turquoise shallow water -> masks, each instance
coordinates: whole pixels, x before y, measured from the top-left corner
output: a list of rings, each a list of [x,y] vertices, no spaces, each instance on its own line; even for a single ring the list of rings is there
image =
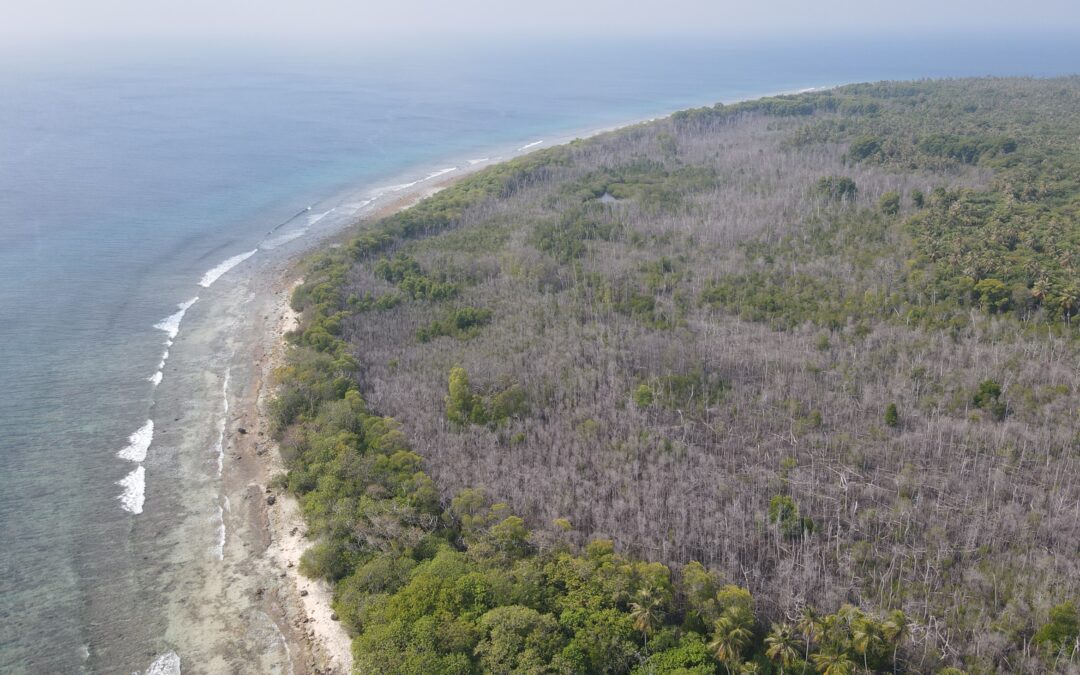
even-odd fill
[[[1061,39],[953,39],[739,45],[697,43],[563,44],[321,56],[278,53],[204,54],[198,58],[115,52],[108,58],[52,59],[47,66],[14,59],[0,68],[0,411],[0,672],[128,671],[149,661],[144,627],[153,626],[155,588],[142,588],[130,523],[141,517],[137,495],[118,485],[154,447],[128,437],[146,425],[154,399],[154,381],[169,332],[162,322],[202,289],[209,271],[266,243],[267,231],[288,221],[282,232],[294,232],[351,186],[355,203],[371,190],[561,134],[723,100],[864,80],[965,75],[1054,75],[1080,71],[1080,41]],[[84,658],[89,651],[115,655],[116,663]],[[257,263],[257,252],[227,275]]]

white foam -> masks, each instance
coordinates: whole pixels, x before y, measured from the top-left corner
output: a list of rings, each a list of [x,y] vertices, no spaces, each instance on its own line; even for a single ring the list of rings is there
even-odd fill
[[[146,379],[154,386],[158,386],[161,382],[163,378],[163,371],[159,370]]]
[[[226,537],[226,530],[224,520],[224,510],[220,504],[217,508],[217,515],[211,518],[211,522],[217,522],[217,541],[212,551],[215,558],[219,560],[223,560],[223,556]]]
[[[229,409],[228,392],[228,388],[231,375],[231,367],[227,367],[223,379],[222,391],[223,397],[223,410],[218,430],[218,437],[211,451],[216,454],[217,468],[217,475],[221,477],[223,469],[225,428],[226,428]]]
[[[210,286],[223,275],[250,257],[257,253],[258,249],[253,249],[250,251],[235,255],[225,260],[205,273],[199,283],[200,286],[206,287]]]
[[[181,663],[180,658],[174,651],[170,651],[156,658],[143,675],[181,675]]]
[[[398,192],[409,188],[414,186],[420,182],[418,179],[417,181],[389,186],[385,191],[388,192]]]
[[[539,145],[545,142],[542,140],[538,140],[533,142],[528,143],[518,148],[518,151],[523,151]]]
[[[446,174],[457,170],[457,167],[449,167],[434,172],[425,177],[423,180],[430,180]]]
[[[167,344],[171,344],[171,340],[175,338],[179,331],[180,324],[186,312],[198,299],[198,296],[185,302],[178,304],[178,311],[167,317],[154,325],[154,328],[165,331],[168,336],[168,340]]]
[[[260,245],[260,249],[268,250],[272,250],[277,247],[304,236],[308,231],[308,226],[303,228],[287,232],[267,241]]]
[[[223,498],[224,510],[227,511],[231,511],[231,504],[228,496],[224,496]]]
[[[333,212],[336,209],[331,209],[322,213],[308,215],[307,220],[307,225],[310,226],[315,224]]]
[[[117,455],[119,458],[135,462],[141,462],[145,460],[149,446],[150,446],[153,438],[154,424],[152,420],[148,419],[142,426],[128,437],[128,445],[119,451]]]
[[[138,514],[142,513],[145,497],[145,471],[143,466],[139,465],[130,473],[116,483],[124,488],[123,492],[118,498],[123,509],[133,514]]]
[[[490,158],[482,158],[470,159],[466,160],[469,165],[475,165],[490,161]]]
[[[351,213],[355,213],[366,207],[376,200],[374,198],[370,198],[359,202],[352,202],[342,205],[341,208],[348,211]]]

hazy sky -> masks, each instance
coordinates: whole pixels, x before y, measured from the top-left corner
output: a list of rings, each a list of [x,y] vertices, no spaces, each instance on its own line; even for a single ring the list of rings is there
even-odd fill
[[[187,38],[268,40],[303,43],[324,40],[394,40],[406,35],[459,39],[482,36],[603,35],[607,36],[688,34],[722,37],[751,37],[767,34],[813,34],[860,31],[891,33],[915,30],[939,32],[1033,31],[1080,32],[1080,0],[527,0],[265,0],[7,0],[0,26],[0,39],[9,43],[125,39]]]

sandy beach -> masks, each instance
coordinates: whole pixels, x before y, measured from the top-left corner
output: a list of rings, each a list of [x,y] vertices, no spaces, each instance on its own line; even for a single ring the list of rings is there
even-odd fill
[[[247,363],[234,363],[234,368],[249,367],[250,380],[234,402],[235,415],[231,417],[226,434],[228,451],[224,476],[227,493],[242,495],[243,512],[234,510],[233,537],[244,539],[240,546],[257,561],[265,581],[256,588],[254,600],[275,622],[285,641],[289,663],[286,671],[298,674],[343,675],[352,671],[351,638],[337,619],[331,606],[332,590],[327,582],[305,578],[299,572],[299,560],[305,549],[313,543],[306,536],[307,530],[298,501],[287,492],[271,488],[273,478],[286,472],[276,443],[270,439],[269,405],[274,395],[273,371],[284,363],[287,347],[285,334],[299,326],[299,317],[288,304],[292,289],[301,282],[296,256],[274,269],[272,278],[260,282],[262,297],[251,301],[253,305],[262,307],[254,317],[252,337]],[[410,206],[453,183],[460,176],[404,192],[370,214],[365,220],[379,218]],[[331,245],[333,240],[346,235],[344,231],[321,245]]]
[[[344,674],[352,671],[351,638],[333,614],[330,584],[299,575],[299,557],[311,544],[297,499],[272,485],[285,470],[277,445],[270,436],[268,407],[274,396],[274,370],[285,361],[285,334],[297,327],[299,318],[289,307],[289,296],[300,280],[302,258],[318,249],[342,244],[355,227],[408,207],[484,167],[540,147],[536,143],[432,173],[417,180],[384,188],[361,209],[346,210],[317,230],[262,250],[240,269],[213,282],[189,311],[160,390],[160,406],[173,416],[172,424],[164,424],[158,437],[168,448],[158,466],[150,465],[147,474],[176,477],[168,495],[154,498],[140,522],[144,538],[171,552],[147,585],[163,584],[166,623],[156,649],[147,653],[148,673],[260,673],[304,675]],[[543,148],[590,134],[574,134],[543,141]],[[355,196],[344,205],[360,203]],[[199,542],[217,540],[208,547]]]

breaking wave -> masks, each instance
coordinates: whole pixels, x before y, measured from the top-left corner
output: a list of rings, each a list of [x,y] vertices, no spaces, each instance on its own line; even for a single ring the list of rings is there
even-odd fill
[[[257,253],[258,249],[252,249],[250,251],[233,256],[223,261],[206,272],[198,283],[203,287],[209,287],[223,275],[250,257]]]
[[[181,322],[186,312],[199,298],[195,297],[185,302],[179,303],[177,311],[154,325],[154,328],[166,332],[169,341],[173,340],[178,333]]]
[[[139,465],[130,473],[116,483],[124,488],[123,493],[118,497],[124,510],[134,514],[142,513],[145,497],[145,471],[143,466]]]
[[[143,462],[146,457],[148,449],[152,442],[154,429],[154,424],[152,420],[148,419],[142,426],[128,437],[128,444],[116,454],[119,458],[135,462]]]
[[[154,659],[150,667],[145,670],[143,675],[181,675],[181,663],[180,658],[174,651],[170,651]]]

